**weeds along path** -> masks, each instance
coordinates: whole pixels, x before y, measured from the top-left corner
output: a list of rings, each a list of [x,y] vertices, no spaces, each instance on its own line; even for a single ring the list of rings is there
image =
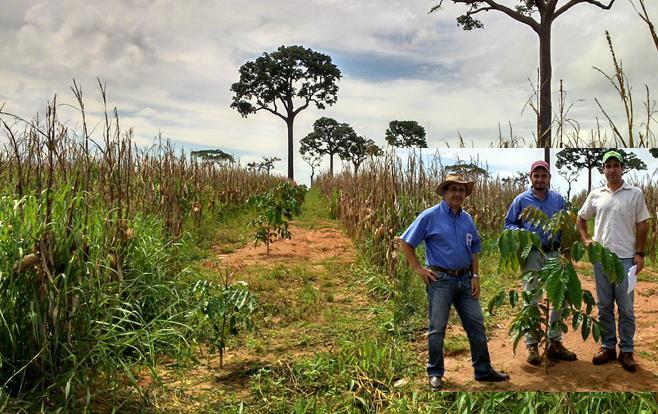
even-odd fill
[[[580,330],[562,335],[565,346],[577,354],[579,360],[571,362],[559,362],[551,364],[546,375],[543,366],[536,367],[527,363],[524,342],[520,342],[514,355],[512,341],[507,330],[512,320],[508,317],[495,323],[488,329],[490,354],[494,367],[510,373],[511,381],[506,383],[484,385],[473,380],[468,344],[458,322],[451,325],[447,337],[463,337],[464,346],[446,357],[446,371],[447,389],[457,391],[485,391],[489,390],[516,391],[658,391],[658,274],[648,269],[641,274],[635,294],[635,313],[637,326],[635,338],[635,358],[638,365],[637,373],[630,373],[624,370],[618,361],[598,366],[592,365],[591,358],[601,345],[590,338],[583,342]],[[596,296],[591,267],[586,264],[577,267],[583,288],[589,290]],[[416,349],[421,353],[426,347],[425,338],[416,341]],[[424,363],[424,358],[419,358],[419,363]],[[424,381],[424,377],[417,380]]]
[[[255,246],[251,241],[253,230],[247,226],[250,217],[241,216],[228,221],[225,228],[218,229],[218,239],[212,248],[214,253],[200,264],[203,272],[210,279],[216,270],[227,265],[235,270],[234,280],[244,280],[257,297],[261,308],[258,333],[242,335],[230,341],[224,356],[224,364],[221,370],[218,354],[211,354],[203,347],[196,356],[198,363],[178,371],[172,366],[160,373],[164,385],[151,384],[147,392],[150,400],[161,400],[167,409],[187,411],[207,410],[218,403],[231,405],[231,401],[248,401],[253,400],[250,381],[260,369],[275,365],[284,366],[325,351],[335,350],[373,317],[369,309],[371,305],[366,286],[355,279],[355,248],[336,221],[330,219],[326,204],[316,193],[308,193],[303,214],[290,225],[292,240],[276,240],[271,246],[269,255],[264,245]]]

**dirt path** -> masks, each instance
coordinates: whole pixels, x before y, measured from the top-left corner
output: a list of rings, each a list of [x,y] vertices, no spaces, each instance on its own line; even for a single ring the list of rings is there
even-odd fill
[[[474,382],[469,350],[446,358],[446,373],[447,389],[458,391],[468,390],[477,391],[495,390],[522,391],[658,391],[658,284],[649,282],[638,282],[635,298],[635,312],[637,324],[635,339],[635,357],[639,370],[635,373],[626,372],[617,361],[599,366],[592,365],[591,357],[601,347],[590,338],[584,342],[579,331],[563,334],[564,345],[578,355],[578,361],[556,363],[550,366],[546,376],[543,366],[535,367],[525,361],[525,345],[521,342],[518,347],[516,355],[512,352],[513,346],[508,331],[510,320],[500,324],[490,333],[489,350],[494,367],[508,372],[511,377],[510,383],[492,384],[483,384]],[[580,275],[583,288],[589,290],[596,296],[593,280],[588,276]],[[463,332],[459,326],[451,326],[448,335],[457,335]],[[426,339],[422,338],[418,343],[418,350],[426,348]],[[425,381],[424,377],[418,381]]]
[[[291,224],[292,240],[275,240],[267,255],[266,246],[249,244],[228,254],[221,254],[223,246],[214,246],[217,255],[203,263],[207,267],[231,265],[236,271],[235,279],[247,281],[262,305],[268,307],[259,323],[259,332],[237,342],[231,341],[225,352],[223,365],[220,369],[219,355],[201,348],[196,356],[198,363],[180,373],[173,364],[159,372],[168,395],[166,404],[169,409],[184,411],[195,411],[215,402],[249,400],[251,396],[250,379],[261,368],[277,364],[287,364],[333,348],[341,334],[341,323],[368,323],[368,299],[365,287],[347,279],[356,257],[353,244],[334,223],[313,221],[313,229]],[[146,376],[140,384],[152,395],[164,392]],[[349,322],[340,322],[341,318]]]
[[[250,244],[234,252],[227,254],[218,254],[217,258],[242,267],[246,266],[255,265],[270,267],[276,264],[287,264],[310,263],[333,259],[349,265],[354,261],[355,253],[351,240],[336,228],[328,227],[323,227],[311,229],[291,225],[290,230],[293,236],[291,240],[278,240],[271,244],[269,255],[265,244],[256,245]],[[216,250],[221,251],[221,246],[215,246]],[[319,224],[331,224],[319,222]]]

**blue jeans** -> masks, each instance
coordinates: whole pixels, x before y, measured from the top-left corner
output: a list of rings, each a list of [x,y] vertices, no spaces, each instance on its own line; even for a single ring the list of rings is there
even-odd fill
[[[632,258],[621,259],[624,267],[624,278],[621,284],[611,284],[602,269],[601,263],[595,264],[594,269],[595,280],[598,303],[599,320],[604,331],[602,335],[603,339],[602,347],[614,350],[617,343],[614,308],[615,301],[616,302],[619,316],[619,330],[620,348],[621,352],[633,352],[634,348],[634,336],[636,328],[634,310],[634,291],[627,295],[628,283],[627,270],[633,266],[634,262]]]
[[[545,257],[537,250],[533,249],[529,254],[526,260],[523,268],[523,272],[533,271],[537,272],[545,265]],[[549,331],[548,336],[549,342],[560,342],[562,338],[562,330],[558,327],[552,330],[549,326]],[[528,292],[533,289],[537,288],[538,283],[536,274],[533,279],[527,282],[523,281],[523,287],[524,291]],[[549,319],[549,324],[552,326],[554,322],[561,318],[561,314],[559,310],[551,307]],[[538,339],[529,333],[525,335],[525,340],[526,346],[534,345],[538,343]],[[546,258],[559,258],[560,254],[559,251],[550,251],[546,253]],[[537,304],[542,297],[532,297],[532,304]]]
[[[427,288],[429,307],[429,323],[428,336],[429,362],[427,366],[427,372],[429,376],[437,376],[442,377],[444,373],[444,339],[451,305],[453,304],[467,334],[470,346],[472,363],[476,378],[481,378],[488,375],[492,370],[488,349],[483,316],[479,299],[472,298],[471,291],[471,276],[469,272],[459,277],[447,275],[437,271],[437,280],[431,283]]]

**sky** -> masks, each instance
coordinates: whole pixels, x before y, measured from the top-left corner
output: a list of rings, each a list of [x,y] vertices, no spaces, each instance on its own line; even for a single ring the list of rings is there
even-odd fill
[[[0,19],[0,108],[29,120],[45,112],[47,102],[57,96],[59,114],[70,127],[80,126],[80,115],[69,106],[76,103],[70,88],[74,79],[82,87],[90,130],[100,123],[102,106],[96,78],[106,84],[109,108],[117,108],[123,128],[133,127],[137,144],[150,145],[158,133],[186,150],[218,148],[236,156],[243,165],[267,155],[281,157],[274,172],[287,173],[286,125],[281,119],[263,111],[243,119],[231,106],[231,84],[237,81],[239,66],[283,45],[301,45],[329,55],[342,72],[337,103],[323,111],[313,108],[302,111],[294,123],[297,141],[310,132],[315,119],[325,115],[350,124],[358,133],[384,146],[384,132],[391,120],[416,120],[426,128],[429,147],[454,145],[460,133],[469,146],[486,147],[501,134],[524,137],[531,146],[536,120],[531,110],[523,107],[532,94],[531,81],[537,78],[538,37],[528,28],[495,11],[480,14],[486,29],[465,32],[454,21],[464,8],[447,2],[441,10],[428,14],[435,0],[296,0],[239,2],[234,0],[120,0],[108,2],[93,0],[2,0]],[[642,121],[645,86],[658,94],[658,56],[646,26],[635,13],[628,0],[617,0],[610,12],[588,4],[579,4],[553,22],[552,46],[554,108],[557,104],[559,81],[563,78],[567,104],[573,104],[568,115],[579,123],[584,137],[598,120],[607,125],[595,97],[618,124],[625,123],[621,101],[607,79],[592,67],[611,73],[612,65],[604,30],[609,30],[633,91],[638,126]],[[299,182],[309,182],[310,168],[300,159],[298,141],[295,145],[295,175]],[[658,1],[647,0],[648,13],[658,22]],[[508,6],[517,1],[500,0]]]

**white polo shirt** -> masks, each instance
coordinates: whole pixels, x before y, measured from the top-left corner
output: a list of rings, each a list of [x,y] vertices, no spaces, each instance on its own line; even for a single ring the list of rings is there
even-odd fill
[[[606,186],[591,191],[578,213],[579,216],[586,220],[595,215],[595,222],[593,240],[598,242],[622,258],[631,258],[635,256],[636,238],[636,224],[649,219],[650,215],[642,191],[638,188],[624,182],[622,187],[613,192]]]

